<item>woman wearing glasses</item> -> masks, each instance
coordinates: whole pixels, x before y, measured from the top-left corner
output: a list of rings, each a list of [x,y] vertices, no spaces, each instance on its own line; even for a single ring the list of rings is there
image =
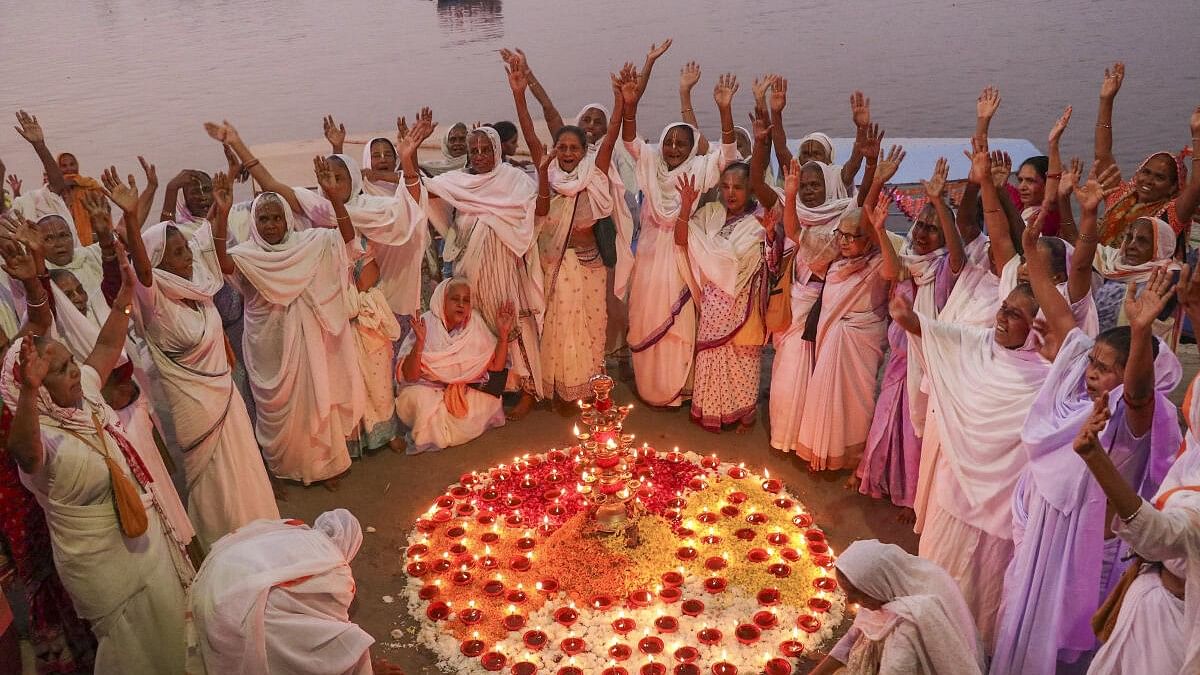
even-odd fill
[[[833,245],[837,255],[825,274],[814,338],[814,366],[804,401],[797,453],[810,463],[811,470],[855,469],[865,446],[873,409],[876,377],[886,339],[886,310],[888,282],[882,274],[883,260],[869,220],[885,218],[887,203],[878,204],[882,185],[895,174],[904,157],[904,149],[893,146],[886,157],[879,161],[863,207],[853,209],[842,215],[833,231]],[[790,219],[792,210],[785,208],[785,217]]]

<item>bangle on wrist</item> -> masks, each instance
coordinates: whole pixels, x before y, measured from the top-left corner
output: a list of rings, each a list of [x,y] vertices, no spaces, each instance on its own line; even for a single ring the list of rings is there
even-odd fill
[[[242,168],[244,171],[248,171],[259,164],[260,164],[260,160],[257,158],[253,158],[243,163]]]
[[[409,182],[407,177],[404,178],[404,183],[406,187],[413,187],[419,184],[421,180],[420,176],[415,177],[411,183]]]
[[[27,300],[26,304],[27,308],[40,307],[46,305],[47,301],[46,297],[43,297],[40,302],[31,302]]]
[[[1131,522],[1140,512],[1145,504],[1143,500],[1137,508],[1133,513],[1126,517],[1120,516],[1122,523],[1127,524]]]
[[[1096,123],[1096,127],[1106,128],[1111,129],[1111,124],[1100,123]]]
[[[689,107],[681,109],[681,113],[693,112],[693,108]]]
[[[538,198],[543,199],[550,199],[551,195],[548,193],[544,194],[540,193],[537,194]]]
[[[1046,180],[1054,180],[1061,179],[1062,175],[1062,172],[1056,172],[1052,173],[1046,173]]]

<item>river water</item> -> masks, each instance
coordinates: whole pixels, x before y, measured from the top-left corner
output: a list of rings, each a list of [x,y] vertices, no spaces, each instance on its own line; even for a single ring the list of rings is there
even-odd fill
[[[588,101],[609,101],[608,72],[629,59],[640,65],[649,43],[673,36],[675,45],[660,62],[641,109],[641,131],[650,136],[678,114],[677,73],[683,61],[698,60],[704,73],[694,101],[702,126],[714,130],[717,122],[710,89],[718,72],[729,70],[743,78],[734,113],[742,121],[751,105],[750,79],[772,69],[790,78],[789,135],[817,129],[838,137],[852,134],[847,98],[855,87],[871,96],[874,115],[893,137],[966,136],[973,129],[975,97],[985,83],[1000,86],[1004,100],[992,135],[1027,138],[1044,148],[1046,132],[1065,104],[1075,105],[1075,117],[1064,144],[1065,153],[1089,157],[1099,83],[1106,63],[1123,58],[1128,73],[1115,116],[1116,152],[1127,175],[1135,163],[1154,149],[1178,149],[1188,142],[1187,116],[1200,100],[1200,1],[1166,0],[1135,4],[1124,0],[906,0],[892,1],[762,0],[746,3],[712,0],[605,0],[601,2],[510,0],[339,2],[308,0],[121,0],[6,2],[0,17],[4,114],[21,107],[38,114],[54,151],[76,152],[84,173],[97,176],[103,163],[134,170],[139,152],[158,164],[162,183],[182,167],[217,168],[224,163],[219,147],[201,129],[202,121],[229,118],[250,143],[319,138],[322,114],[333,113],[352,130],[391,129],[396,116],[429,104],[440,121],[510,119],[515,115],[497,50],[520,45],[566,117]],[[29,185],[39,180],[40,168],[28,147],[11,129],[0,132],[0,158]]]

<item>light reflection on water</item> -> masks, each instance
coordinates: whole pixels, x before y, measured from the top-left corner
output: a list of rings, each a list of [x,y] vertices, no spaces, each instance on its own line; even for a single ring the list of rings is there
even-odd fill
[[[1067,102],[1077,113],[1063,145],[1066,154],[1090,157],[1098,85],[1105,64],[1122,57],[1129,71],[1115,119],[1116,151],[1127,174],[1135,161],[1160,148],[1176,150],[1188,142],[1187,116],[1200,100],[1200,72],[1193,31],[1200,22],[1200,4],[1193,0],[1162,0],[1142,5],[1113,0],[966,0],[860,0],[843,4],[814,0],[758,0],[750,5],[711,0],[606,0],[598,2],[515,0],[336,2],[313,0],[163,0],[101,0],[89,3],[35,2],[6,13],[0,27],[5,82],[0,111],[28,108],[43,120],[54,151],[74,150],[89,175],[108,162],[132,170],[138,152],[158,163],[161,183],[185,166],[216,168],[223,162],[218,146],[203,135],[201,121],[229,118],[251,143],[320,137],[320,116],[333,113],[354,133],[393,128],[395,117],[431,104],[442,123],[513,118],[512,101],[496,51],[521,45],[564,115],[572,115],[584,101],[609,101],[608,73],[628,59],[640,65],[648,45],[670,35],[676,44],[660,63],[640,111],[640,130],[649,137],[678,115],[677,72],[683,62],[695,58],[705,70],[694,101],[702,127],[717,126],[710,90],[718,72],[733,70],[743,81],[734,106],[737,121],[745,120],[751,100],[750,80],[771,69],[790,77],[789,132],[793,137],[817,128],[839,136],[852,134],[846,100],[855,87],[872,97],[874,114],[892,136],[966,136],[973,127],[975,97],[983,84],[997,83],[1005,97],[993,134],[1028,138],[1042,148],[1048,128]],[[0,157],[30,185],[40,172],[32,153],[14,132],[0,128]]]

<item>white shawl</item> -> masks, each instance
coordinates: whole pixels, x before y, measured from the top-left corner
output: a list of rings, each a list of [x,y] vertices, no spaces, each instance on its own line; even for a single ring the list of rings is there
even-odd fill
[[[467,166],[468,152],[456,157],[451,156],[449,149],[449,136],[455,127],[462,126],[466,128],[464,123],[455,123],[448,127],[443,135],[440,147],[442,159],[430,160],[420,163],[420,168],[426,171],[432,176],[436,176],[457,170],[463,169]],[[496,156],[496,162],[502,161],[499,152]]]
[[[628,341],[631,347],[645,349],[668,331],[688,301],[684,274],[688,264],[680,255],[674,242],[674,223],[679,214],[680,201],[676,185],[680,176],[691,175],[701,193],[708,191],[719,182],[721,173],[736,157],[736,145],[722,144],[705,155],[696,157],[695,144],[686,160],[673,169],[668,169],[659,149],[653,148],[639,138],[624,144],[636,161],[638,184],[644,196],[641,212],[641,227],[636,261],[630,291]],[[696,139],[700,134],[689,125],[678,123],[666,126],[660,137],[660,145],[672,128],[683,125],[691,128]]]
[[[706,279],[731,297],[736,297],[744,290],[763,263],[762,243],[765,237],[763,225],[752,211],[742,214],[727,237],[718,235],[728,220],[728,212],[720,202],[712,202],[697,210],[691,220],[688,232],[688,257],[692,276],[696,286],[693,291],[699,298],[699,289]]]
[[[898,546],[873,540],[856,540],[837,558],[836,567],[861,592],[885,603],[880,610],[859,609],[853,624],[867,640],[881,644],[901,622],[912,624],[919,636],[922,653],[913,655],[915,661],[927,667],[929,675],[968,675],[982,672],[983,655],[974,621],[954,579],[935,563],[907,553]],[[865,665],[878,667],[876,663]]]
[[[397,192],[395,197],[370,195],[363,192],[363,178],[357,163],[346,154],[330,155],[341,161],[347,167],[352,182],[349,199],[344,206],[357,232],[375,244],[397,246],[407,243],[417,229],[424,226],[424,214],[406,190]],[[306,218],[316,227],[338,228],[332,204],[323,195],[308,189],[298,187],[293,189]]]
[[[372,181],[362,180],[362,190],[365,194],[370,196],[399,197],[398,192],[403,189],[401,182],[392,183],[385,181]],[[384,141],[390,145],[399,163],[399,156],[395,146],[389,138],[380,136],[369,139],[363,148],[361,163],[363,170],[370,167],[372,163],[371,159],[372,147],[378,141]]]
[[[362,542],[361,525],[347,510],[339,509],[318,515],[313,528],[293,520],[257,520],[216,541],[196,576],[191,593],[191,606],[200,636],[201,650],[208,673],[268,673],[272,664],[290,672],[307,664],[314,672],[351,673],[364,656],[374,640],[348,618],[349,603],[354,599],[355,586],[349,565]],[[268,623],[287,626],[288,630],[268,631]]]
[[[1011,498],[1017,480],[1025,464],[1025,455],[1021,447],[1021,431],[1028,411],[1050,369],[1050,364],[1038,353],[1036,335],[1032,330],[1024,345],[1018,349],[1007,349],[995,343],[993,329],[947,324],[919,314],[922,336],[910,335],[910,342],[924,359],[931,392],[936,399],[941,422],[942,453],[970,506],[969,512],[952,514],[973,526],[999,538],[1012,539]]]
[[[1157,218],[1147,218],[1154,225],[1153,236],[1154,251],[1150,260],[1140,265],[1131,265],[1124,262],[1124,244],[1120,247],[1098,246],[1095,257],[1094,266],[1097,272],[1108,280],[1115,280],[1124,283],[1145,283],[1156,268],[1163,267],[1172,271],[1181,269],[1179,265],[1171,261],[1176,247],[1176,238],[1173,230],[1167,222]]]
[[[495,351],[497,338],[491,333],[479,312],[474,310],[464,326],[460,326],[451,333],[445,325],[444,298],[452,279],[446,279],[435,288],[430,300],[430,310],[422,315],[426,330],[426,339],[421,355],[421,373],[423,378],[446,384],[469,383],[479,381],[485,374]],[[415,341],[414,335],[410,333],[400,348],[401,359],[410,352]]]

